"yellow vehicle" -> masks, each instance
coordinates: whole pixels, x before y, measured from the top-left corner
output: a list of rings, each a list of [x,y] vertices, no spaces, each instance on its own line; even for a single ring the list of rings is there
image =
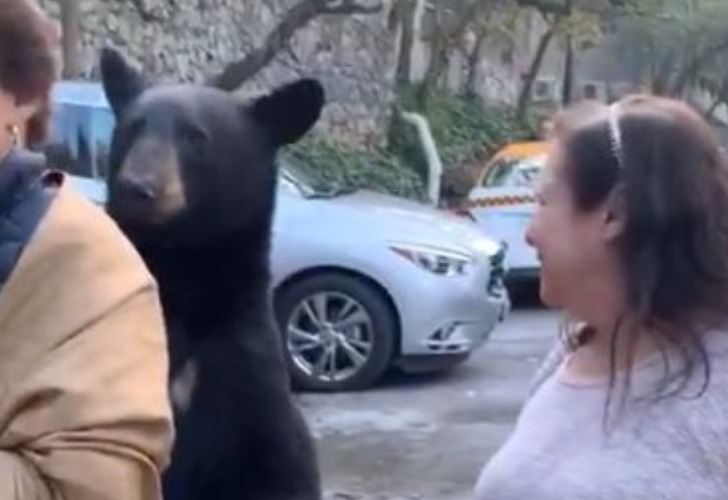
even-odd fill
[[[505,163],[537,157],[540,157],[546,154],[547,143],[543,141],[531,141],[527,142],[520,142],[510,143],[501,148],[491,157],[482,170],[477,180],[476,185],[481,185],[490,172],[496,168],[501,167]]]
[[[506,264],[509,279],[529,279],[538,277],[539,264],[534,250],[525,243],[525,232],[535,207],[534,182],[544,167],[547,143],[541,141],[509,143],[499,150],[486,164],[469,194],[465,206],[468,216],[479,225],[485,234],[507,243]]]

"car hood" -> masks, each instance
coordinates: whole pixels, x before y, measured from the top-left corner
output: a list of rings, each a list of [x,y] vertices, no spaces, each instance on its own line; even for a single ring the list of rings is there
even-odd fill
[[[331,210],[337,214],[343,227],[353,227],[359,232],[366,231],[370,235],[375,232],[386,239],[410,241],[414,239],[417,243],[452,246],[464,248],[473,248],[491,255],[498,251],[499,247],[496,241],[484,235],[477,225],[468,220],[428,205],[403,198],[367,190],[359,190],[353,193],[341,195],[327,200]],[[372,228],[371,233],[364,228]]]

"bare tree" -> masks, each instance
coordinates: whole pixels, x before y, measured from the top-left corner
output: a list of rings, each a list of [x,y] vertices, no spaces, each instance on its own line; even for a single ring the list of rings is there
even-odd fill
[[[475,95],[476,93],[478,71],[478,66],[480,62],[482,54],[488,34],[488,31],[483,27],[481,27],[475,31],[475,39],[471,50],[467,57],[467,75],[465,85],[465,93],[468,95]]]
[[[564,69],[562,77],[562,90],[561,101],[563,107],[571,103],[573,96],[573,86],[575,57],[574,42],[573,34],[568,29],[564,34]],[[569,17],[572,13],[573,7],[573,0],[567,0],[566,5],[568,10],[567,10]]]
[[[533,87],[537,78],[547,51],[555,35],[555,26],[549,25],[547,29],[541,35],[537,47],[527,71],[524,76],[522,85],[517,102],[517,115],[520,120],[524,120],[527,114]]]
[[[545,56],[555,39],[562,39],[564,46],[564,65],[563,84],[561,100],[565,104],[572,100],[573,84],[572,80],[576,55],[574,45],[583,42],[595,42],[601,35],[600,24],[601,18],[614,2],[619,0],[557,0],[516,0],[518,4],[532,6],[545,22],[546,28],[542,34],[528,70],[524,76],[523,82],[517,104],[517,117],[522,120],[526,118],[531,99],[531,93]]]
[[[568,17],[576,5],[590,9],[603,7],[613,0],[453,0],[449,2],[437,2],[433,4],[434,24],[431,39],[431,55],[421,89],[424,98],[430,89],[436,87],[447,67],[451,52],[459,43],[466,32],[472,31],[475,37],[474,49],[466,55],[468,69],[465,90],[472,93],[475,85],[476,70],[483,49],[492,30],[503,35],[502,18],[495,15],[507,12],[524,12],[532,10],[548,20],[556,20]],[[543,34],[524,85],[525,89],[519,100],[525,108],[533,84],[545,55],[555,34],[555,30],[550,30]]]
[[[62,74],[64,78],[75,78],[81,75],[83,68],[81,53],[81,17],[80,0],[60,0],[60,21],[62,33],[62,57],[63,61],[62,70]]]
[[[728,17],[728,3],[722,0],[707,0],[693,3],[674,0],[664,0],[660,2],[632,1],[636,2],[620,18],[622,37],[621,49],[623,57],[633,55],[635,63],[645,72],[654,93],[681,97],[699,82],[701,77],[711,73],[713,67],[722,67],[723,58],[728,52],[728,34],[725,28]]]
[[[492,8],[482,10],[479,17],[475,19],[469,29],[472,33],[474,38],[471,47],[464,50],[466,59],[466,78],[464,86],[464,90],[467,95],[475,95],[477,90],[477,83],[478,69],[488,42],[495,39],[509,43],[513,43],[520,17],[520,10],[509,3],[503,2],[498,3],[492,0],[493,4]]]
[[[447,68],[450,54],[454,46],[458,44],[470,26],[479,19],[480,15],[489,7],[492,7],[496,3],[492,0],[463,0],[455,6],[438,5],[434,7],[435,21],[431,41],[431,56],[421,87],[424,94],[431,89],[436,87],[444,72]]]
[[[225,67],[222,72],[211,79],[214,84],[226,90],[235,90],[269,64],[276,56],[280,52],[285,49],[296,32],[306,26],[315,18],[326,15],[337,15],[370,14],[380,12],[383,8],[382,0],[365,1],[367,0],[301,0],[286,11],[278,25],[269,34],[261,45],[250,52],[243,59],[234,62]]]
[[[401,31],[399,43],[398,56],[395,75],[395,79],[398,85],[405,85],[411,83],[412,52],[415,42],[420,35],[418,32],[418,21],[417,16],[421,15],[423,0],[395,0],[392,11],[392,23],[393,27],[399,27]]]

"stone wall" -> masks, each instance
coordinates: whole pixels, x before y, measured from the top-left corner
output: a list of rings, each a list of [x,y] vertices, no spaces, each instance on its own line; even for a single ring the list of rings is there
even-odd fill
[[[93,77],[99,46],[110,45],[120,48],[133,60],[152,73],[190,81],[198,81],[220,70],[226,63],[240,58],[264,39],[285,10],[298,0],[81,0],[83,15],[83,42],[87,76]],[[387,19],[389,4],[384,11],[375,15],[333,16],[318,19],[299,31],[286,51],[240,90],[242,96],[248,96],[300,76],[314,76],[320,78],[326,88],[329,101],[317,131],[357,144],[376,143],[382,136],[393,93],[392,85],[395,62],[395,34],[388,29]],[[39,0],[48,12],[58,18],[58,0]]]

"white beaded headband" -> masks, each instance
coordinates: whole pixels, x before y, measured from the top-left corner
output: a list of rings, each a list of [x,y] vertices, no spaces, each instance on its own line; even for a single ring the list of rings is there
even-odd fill
[[[619,124],[618,103],[616,102],[609,106],[608,115],[610,141],[612,152],[616,160],[618,166],[622,171],[624,168],[624,161],[623,144],[621,130]]]

